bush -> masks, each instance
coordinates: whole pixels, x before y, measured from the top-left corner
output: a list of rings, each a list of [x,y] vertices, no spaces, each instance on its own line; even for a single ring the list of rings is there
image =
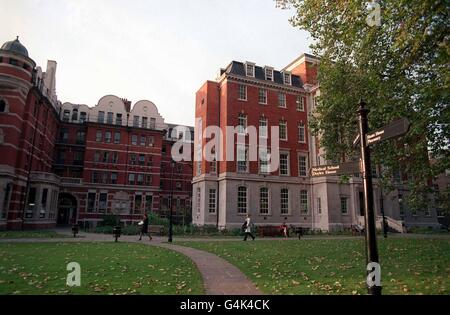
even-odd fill
[[[98,226],[103,227],[113,227],[118,225],[119,223],[119,219],[116,215],[108,214],[109,215],[104,215],[102,219],[104,220],[100,222],[99,221]]]
[[[108,234],[112,234],[113,232],[113,226],[97,226],[93,232],[95,233]]]
[[[129,225],[122,228],[122,234],[125,235],[139,235],[140,233],[140,228],[138,226],[134,225]]]
[[[156,214],[154,213],[150,213],[148,214],[149,220],[149,225],[161,225],[168,229],[169,225],[169,219],[160,217]]]

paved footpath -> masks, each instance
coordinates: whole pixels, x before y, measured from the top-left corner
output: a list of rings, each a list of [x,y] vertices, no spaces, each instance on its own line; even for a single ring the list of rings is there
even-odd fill
[[[261,295],[262,293],[239,269],[225,260],[213,254],[203,251],[191,248],[165,243],[166,238],[158,237],[154,236],[152,241],[149,241],[148,237],[143,237],[142,241],[138,241],[137,236],[121,236],[120,241],[123,242],[137,243],[154,246],[157,246],[178,252],[190,258],[197,267],[202,276],[206,295]],[[23,243],[76,242],[113,242],[113,235],[107,235],[81,232],[77,238],[45,238],[23,239],[1,239],[0,243]],[[58,231],[59,234],[69,234],[71,231]]]

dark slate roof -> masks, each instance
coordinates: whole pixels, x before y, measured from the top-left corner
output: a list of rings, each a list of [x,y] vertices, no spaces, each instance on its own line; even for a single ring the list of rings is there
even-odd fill
[[[10,41],[3,44],[0,49],[6,51],[13,52],[20,55],[27,57],[29,57],[27,49],[22,45],[17,37],[14,41]]]
[[[245,68],[245,64],[241,62],[236,61],[232,61],[229,66],[225,69],[221,69],[221,74],[225,73],[246,77]],[[255,66],[255,78],[262,81],[273,82],[265,79],[264,68],[259,66]],[[291,82],[293,87],[297,87],[299,88],[303,87],[303,83],[300,77],[295,75],[291,75]],[[284,85],[283,75],[280,71],[274,70],[274,82],[278,84]]]

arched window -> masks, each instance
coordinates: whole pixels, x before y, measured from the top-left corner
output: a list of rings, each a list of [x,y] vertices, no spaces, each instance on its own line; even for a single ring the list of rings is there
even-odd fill
[[[1,146],[4,142],[4,134],[2,129],[0,129],[0,144]]]
[[[237,204],[238,214],[246,214],[247,212],[247,187],[243,186],[239,186],[238,189],[238,200]]]

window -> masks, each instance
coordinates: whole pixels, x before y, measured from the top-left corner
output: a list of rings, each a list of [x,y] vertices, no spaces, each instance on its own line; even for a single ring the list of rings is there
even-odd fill
[[[267,90],[263,89],[259,89],[259,103],[262,104],[267,104]]]
[[[108,183],[108,173],[106,172],[102,172],[101,175],[102,176],[101,179],[101,183],[106,184]]]
[[[138,116],[134,116],[133,121],[133,127],[139,127],[139,121],[140,117]]]
[[[306,140],[305,127],[304,123],[300,123],[298,126],[298,132],[299,142],[302,143],[306,143]]]
[[[4,190],[4,193],[2,205],[2,213],[1,218],[6,218],[9,205],[10,196],[12,184],[7,184]]]
[[[95,209],[96,197],[96,193],[88,193],[87,211],[88,212],[93,213]]]
[[[103,158],[102,162],[104,163],[108,163],[109,161],[109,152],[104,152],[103,154]]]
[[[80,112],[80,117],[79,122],[81,123],[85,123],[87,120],[87,113],[85,112]]]
[[[83,163],[83,159],[84,157],[83,152],[79,151],[75,151],[74,154],[74,165],[82,165]]]
[[[201,211],[201,188],[197,188],[196,201],[197,213],[200,213]]]
[[[96,140],[97,142],[101,142],[102,140],[102,136],[103,138],[102,133],[102,131],[98,130],[96,134]]]
[[[107,209],[107,197],[108,197],[107,193],[100,193],[99,198],[99,212],[101,213],[105,213]]]
[[[403,217],[405,216],[404,206],[403,195],[399,194],[398,196],[399,208],[400,216]]]
[[[348,214],[347,199],[346,197],[342,197],[341,196],[340,201],[341,214],[346,215]]]
[[[140,154],[139,157],[139,165],[144,166],[145,164],[145,154]]]
[[[20,65],[19,64],[18,60],[11,58],[9,60],[9,64],[16,66]]]
[[[98,113],[98,123],[104,123],[104,119],[105,113],[106,112],[100,111]]]
[[[287,188],[283,188],[282,190],[281,188],[281,206],[280,211],[281,209],[281,214],[284,215],[289,214],[289,191]]]
[[[120,144],[121,140],[121,132],[115,132],[114,137],[114,143],[116,144]]]
[[[63,115],[63,121],[65,122],[69,122],[70,116],[70,110],[64,110]]]
[[[85,131],[79,130],[78,132],[77,130],[76,139],[76,144],[82,145],[85,144]]]
[[[111,184],[117,184],[118,174],[119,173],[113,172],[111,174]]]
[[[255,77],[255,68],[254,64],[248,63],[246,63],[246,76],[253,77]]]
[[[152,184],[152,175],[146,175],[146,184],[149,186],[153,185]]]
[[[237,206],[238,214],[246,214],[247,212],[247,187],[243,186],[239,186],[241,187],[238,187],[238,201]]]
[[[110,131],[106,131],[105,134],[105,142],[107,143],[111,143],[112,135]]]
[[[283,76],[284,80],[284,84],[289,85],[291,85],[291,74],[289,73],[284,73]]]
[[[108,112],[107,115],[107,124],[113,124],[113,119],[114,113],[110,112]]]
[[[137,145],[138,140],[138,136],[136,135],[132,135],[132,145]]]
[[[247,99],[247,86],[243,85],[239,85],[239,92],[238,99],[241,100],[246,101]]]
[[[142,146],[146,146],[146,136],[144,135],[142,135],[140,139],[140,145]]]
[[[64,128],[63,127],[60,131],[60,142],[63,143],[68,143],[69,134],[68,129]]]
[[[97,150],[94,154],[94,162],[100,162],[100,152],[98,151]]]
[[[210,163],[210,173],[215,174],[216,174],[217,170],[217,163],[215,159],[211,162]]]
[[[279,107],[287,108],[286,107],[286,94],[282,93],[279,93],[278,95],[279,103]]]
[[[243,114],[239,114],[238,121],[238,133],[240,134],[244,134],[246,133],[247,125],[247,116]]]
[[[154,118],[150,118],[150,129],[156,129],[156,119]]]
[[[287,125],[286,121],[280,121],[279,126],[279,134],[280,140],[284,140],[287,141]]]
[[[216,189],[210,189],[209,192],[209,213],[216,213]]]
[[[154,138],[153,136],[149,136],[148,139],[148,146],[153,147],[154,145]]]
[[[136,165],[136,154],[132,153],[130,155],[130,164],[132,165]]]
[[[137,177],[137,184],[139,185],[143,185],[144,183],[144,175],[142,174],[138,174]]]
[[[299,176],[304,177],[308,176],[307,175],[307,157],[303,155],[299,155],[298,159],[299,167]]]
[[[147,166],[153,166],[153,157],[150,155],[149,154],[147,161]]]
[[[301,111],[303,112],[305,111],[304,102],[304,98],[301,96],[297,96],[296,105],[297,103],[297,111]]]
[[[264,187],[263,187],[261,188],[260,189],[260,214],[269,214],[269,193],[268,188]]]
[[[267,118],[263,117],[261,117],[259,121],[259,137],[263,138],[267,138],[268,134],[268,122]]]
[[[77,121],[78,119],[78,109],[73,109],[72,114],[72,121]]]
[[[41,199],[41,206],[42,210],[46,211],[47,207],[47,203],[48,189],[43,189]]]
[[[202,173],[202,163],[201,161],[197,161],[197,176],[200,176]]]
[[[147,128],[148,126],[148,118],[146,117],[142,117],[142,128]]]
[[[266,80],[273,81],[273,69],[271,68],[266,67],[265,70],[265,76]]]
[[[128,177],[129,184],[131,185],[135,185],[135,174],[131,173],[130,173]]]
[[[306,190],[301,190],[300,193],[300,212],[303,216],[304,215],[308,214],[308,191]]]
[[[116,116],[116,125],[117,125],[121,126],[122,124],[122,114],[117,113]]]
[[[270,153],[268,149],[264,147],[259,149],[259,157],[260,173],[263,174],[268,174],[270,170],[269,169],[269,155]]]
[[[318,214],[322,214],[322,210],[321,199],[320,197],[318,198],[317,199],[317,204]]]
[[[238,145],[237,148],[237,172],[248,172],[248,148],[244,147],[246,146]]]
[[[282,153],[281,155],[280,153],[280,175],[283,176],[289,176],[289,155],[287,154]]]

